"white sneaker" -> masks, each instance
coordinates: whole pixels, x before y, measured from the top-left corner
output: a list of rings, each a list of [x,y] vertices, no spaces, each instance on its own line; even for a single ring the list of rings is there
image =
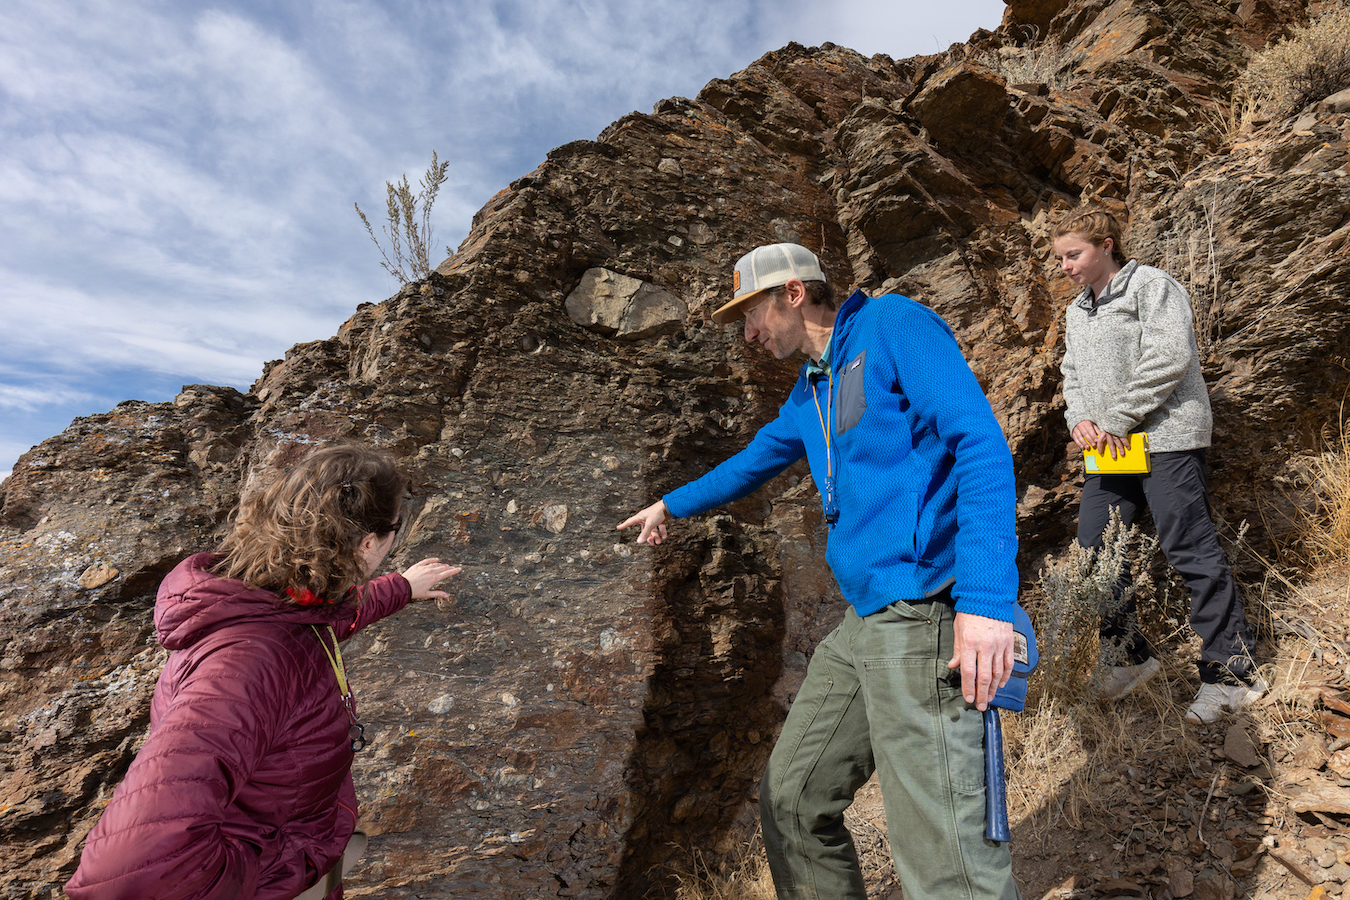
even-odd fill
[[[1193,701],[1184,716],[1185,721],[1194,724],[1208,724],[1218,720],[1228,710],[1236,711],[1260,698],[1268,689],[1268,684],[1259,676],[1249,685],[1244,684],[1232,685],[1203,683],[1200,687]]]
[[[1127,695],[1153,678],[1162,669],[1159,660],[1151,657],[1142,663],[1128,666],[1105,666],[1097,687],[1097,696],[1103,700],[1117,700]]]

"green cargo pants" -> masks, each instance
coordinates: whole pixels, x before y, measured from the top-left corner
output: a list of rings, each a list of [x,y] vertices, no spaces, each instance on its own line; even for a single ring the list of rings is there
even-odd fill
[[[1008,846],[984,839],[985,792],[982,713],[966,704],[946,665],[953,650],[953,609],[943,601],[897,602],[867,617],[859,617],[850,606],[843,622],[818,645],[775,747],[761,785],[761,819],[769,863],[780,900],[867,900],[856,851],[842,816],[857,791],[876,770],[882,792],[893,859],[906,900],[1019,900]]]

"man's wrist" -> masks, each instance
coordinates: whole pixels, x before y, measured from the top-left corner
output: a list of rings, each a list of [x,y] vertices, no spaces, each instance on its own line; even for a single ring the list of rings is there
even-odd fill
[[[1015,601],[1004,606],[995,606],[984,603],[974,603],[967,600],[957,601],[953,608],[955,613],[959,615],[973,616],[1007,624],[1011,624],[1015,617],[1014,611]]]

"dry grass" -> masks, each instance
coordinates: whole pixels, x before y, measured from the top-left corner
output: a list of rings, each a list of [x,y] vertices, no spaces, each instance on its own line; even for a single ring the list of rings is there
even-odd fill
[[[979,54],[975,59],[996,72],[1010,85],[1043,84],[1053,91],[1061,90],[1073,75],[1072,60],[1063,47],[1049,40],[1037,42],[1033,41],[1024,46],[1007,46]]]
[[[1229,281],[1220,267],[1220,239],[1218,234],[1219,206],[1222,190],[1218,185],[1196,190],[1195,201],[1172,217],[1167,227],[1158,236],[1161,252],[1160,268],[1175,275],[1189,293],[1193,317],[1193,326],[1199,357],[1203,361],[1220,349],[1217,339],[1222,323],[1219,318]]]
[[[765,858],[761,834],[757,831],[742,852],[730,859],[714,864],[701,850],[695,849],[688,853],[691,871],[674,873],[676,886],[675,900],[775,900],[776,896],[767,862]]]
[[[1265,703],[1257,711],[1256,722],[1275,759],[1295,760],[1299,745],[1310,738],[1320,745],[1328,739],[1318,704],[1322,686],[1344,690],[1350,681],[1350,568],[1345,558],[1329,560],[1308,572],[1308,577],[1290,589],[1283,601],[1271,611],[1277,648],[1270,666],[1272,690]],[[1343,742],[1333,742],[1328,749],[1340,749]]]
[[[1238,81],[1233,106],[1242,110],[1241,121],[1245,129],[1256,122],[1282,118],[1350,86],[1350,6],[1343,5],[1326,12],[1308,25],[1294,27],[1290,37],[1255,55]]]
[[[1224,104],[1200,102],[1194,108],[1194,114],[1203,128],[1215,136],[1222,147],[1230,145],[1240,136],[1242,124],[1239,120],[1240,111],[1238,107],[1232,104]]]
[[[1350,431],[1346,428],[1350,424],[1343,419],[1338,436],[1328,441],[1328,449],[1313,461],[1312,470],[1311,507],[1300,531],[1300,543],[1309,562],[1315,565],[1332,563],[1350,558]]]
[[[1120,804],[1117,791],[1108,786],[1119,781],[1122,787],[1155,768],[1158,760],[1165,757],[1173,764],[1187,764],[1207,751],[1183,722],[1170,693],[1168,673],[1131,693],[1128,702],[1101,704],[1090,701],[1073,703],[1048,695],[1021,715],[1004,717],[1010,818],[1018,827],[1018,841],[1043,840],[1055,829],[1083,829],[1087,822],[1112,817]]]

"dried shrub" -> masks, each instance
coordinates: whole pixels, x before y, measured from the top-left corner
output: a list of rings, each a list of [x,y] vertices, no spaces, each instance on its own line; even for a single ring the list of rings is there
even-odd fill
[[[1101,644],[1099,634],[1100,619],[1113,613],[1133,597],[1152,588],[1151,563],[1159,545],[1156,538],[1142,535],[1137,526],[1123,527],[1118,514],[1113,509],[1099,549],[1084,548],[1076,543],[1046,566],[1039,575],[1037,596],[1028,599],[1028,612],[1035,622],[1041,662],[1033,681],[1042,698],[1055,698],[1074,705],[1092,696],[1093,677],[1104,666],[1122,665],[1120,648]],[[1116,595],[1115,590],[1123,573],[1133,572],[1133,580]]]
[[[1339,436],[1328,441],[1328,449],[1314,460],[1312,466],[1311,507],[1300,529],[1300,543],[1312,564],[1333,563],[1350,558],[1350,435],[1346,422],[1342,420]]]
[[[1024,46],[1005,46],[981,52],[974,58],[1001,76],[1008,85],[1033,84],[1043,84],[1052,90],[1058,90],[1064,86],[1071,71],[1070,58],[1062,46],[1050,40],[1036,42],[1037,30],[1032,26],[1027,26],[1029,39]]]
[[[372,225],[358,204],[354,204],[357,213],[382,257],[382,267],[402,285],[428,276],[431,271],[429,252],[433,234],[430,222],[430,214],[439,189],[446,179],[449,162],[440,162],[434,149],[431,164],[419,183],[419,192],[414,196],[405,173],[397,185],[387,181],[387,218],[382,230],[391,244],[388,253],[374,233]],[[445,255],[453,255],[448,246]]]
[[[1234,105],[1243,107],[1243,124],[1286,116],[1350,86],[1350,6],[1341,6],[1327,12],[1306,26],[1295,26],[1290,37],[1255,55],[1237,83]]]
[[[1059,827],[1081,828],[1092,822],[1115,817],[1139,773],[1156,771],[1162,765],[1178,770],[1205,751],[1186,729],[1171,691],[1176,674],[1173,656],[1159,652],[1164,674],[1131,692],[1128,702],[1101,702],[1095,689],[1103,667],[1122,664],[1119,648],[1101,643],[1099,622],[1131,597],[1150,596],[1139,605],[1137,625],[1155,649],[1178,636],[1183,627],[1176,619],[1184,612],[1169,581],[1152,573],[1162,565],[1156,537],[1143,534],[1136,526],[1124,527],[1113,512],[1097,551],[1074,544],[1042,569],[1034,592],[1023,600],[1036,625],[1041,664],[1033,677],[1026,712],[1003,718],[1011,819],[1042,838]],[[1133,578],[1118,596],[1114,593],[1120,576],[1128,571]]]

